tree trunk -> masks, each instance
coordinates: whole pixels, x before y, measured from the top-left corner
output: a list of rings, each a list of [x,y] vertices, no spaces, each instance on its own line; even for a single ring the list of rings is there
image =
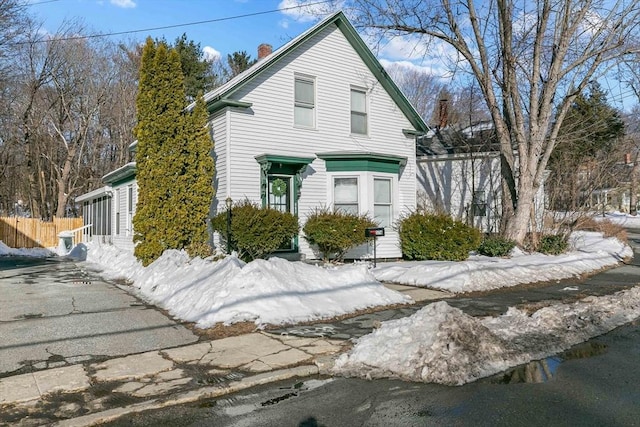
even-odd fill
[[[629,211],[631,215],[637,215],[637,194],[636,196],[637,188],[637,183],[638,161],[638,157],[638,155],[633,163],[631,170],[630,185],[630,209]]]

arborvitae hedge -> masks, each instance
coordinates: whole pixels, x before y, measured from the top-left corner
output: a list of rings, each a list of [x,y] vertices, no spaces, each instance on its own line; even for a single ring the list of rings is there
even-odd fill
[[[211,154],[213,143],[206,128],[207,114],[203,101],[199,100],[192,112],[185,111],[184,80],[178,53],[161,42],[157,45],[149,37],[143,50],[137,101],[137,123],[135,134],[138,142],[136,156],[137,170],[138,200],[133,221],[134,228],[135,256],[146,265],[154,261],[167,249],[188,249],[192,255],[206,255],[207,228],[206,223],[213,194],[212,181],[214,169]]]
[[[432,260],[461,261],[467,259],[470,251],[478,249],[481,239],[480,231],[452,218],[445,214],[433,214],[415,212],[399,220],[398,227],[403,258],[414,260]]]
[[[313,213],[309,215],[303,229],[306,239],[311,245],[315,245],[325,261],[332,259],[336,261],[342,261],[349,250],[366,242],[365,229],[371,227],[377,227],[376,223],[371,219],[365,215],[356,215],[340,211],[335,212],[331,211],[326,208],[317,208]]]

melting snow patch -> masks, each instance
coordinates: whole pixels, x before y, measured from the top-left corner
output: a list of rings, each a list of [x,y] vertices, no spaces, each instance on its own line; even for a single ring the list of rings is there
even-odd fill
[[[18,249],[7,246],[4,242],[0,240],[0,256],[19,256],[32,257],[43,258],[57,256],[57,254],[49,249],[41,248],[18,248]]]
[[[459,385],[506,370],[511,367],[553,355],[640,317],[640,286],[611,295],[600,297],[589,297],[572,304],[559,304],[543,308],[530,315],[522,310],[511,308],[504,315],[497,317],[473,318],[443,301],[428,305],[410,317],[386,322],[376,331],[357,340],[355,346],[350,352],[339,357],[333,369],[335,374],[368,378],[390,377],[413,381]]]

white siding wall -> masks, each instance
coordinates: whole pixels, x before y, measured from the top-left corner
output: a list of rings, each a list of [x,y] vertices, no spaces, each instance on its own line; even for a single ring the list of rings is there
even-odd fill
[[[500,161],[498,157],[477,156],[474,158],[449,156],[445,156],[418,159],[417,179],[418,189],[418,206],[432,212],[444,212],[449,214],[454,218],[465,222],[469,221],[475,226],[485,231],[496,232],[501,212],[500,197]],[[485,191],[487,217],[469,217],[474,191]]]
[[[227,137],[231,145],[231,197],[235,200],[246,198],[260,201],[260,168],[253,156],[265,153],[293,156],[314,157],[316,153],[338,151],[374,152],[405,156],[409,159],[399,176],[395,214],[414,208],[416,200],[414,139],[403,136],[402,130],[413,127],[381,86],[336,26],[330,26],[271,67],[233,96],[234,99],[252,103],[253,107],[245,111],[235,109],[230,112],[231,133]],[[329,204],[328,190],[329,184],[323,160],[316,159],[309,167],[303,181],[299,203],[300,223],[304,223],[307,214],[315,207]],[[295,128],[293,120],[294,104],[294,78],[295,72],[315,77],[316,89],[316,129]],[[352,86],[367,88],[369,136],[355,136],[350,134],[350,90]],[[396,234],[388,230],[387,236],[378,240],[378,257],[400,257]],[[303,238],[299,238],[301,251],[309,257],[315,257]],[[221,189],[222,179],[218,179],[218,197],[223,198]],[[217,166],[219,176],[224,175],[219,157]]]
[[[114,246],[124,249],[132,251],[134,247],[133,240],[133,230],[131,220],[134,214],[137,201],[137,193],[138,189],[136,180],[130,180],[113,186],[112,231],[113,238],[112,241]],[[130,185],[133,190],[133,205],[131,208],[131,216],[129,216],[128,191]],[[119,207],[120,216],[119,234],[116,234],[117,229],[116,218]],[[115,207],[118,203],[118,208]]]
[[[227,131],[227,109],[215,114],[210,121],[214,143],[214,153],[215,171],[213,183],[216,193],[211,205],[210,217],[225,209],[225,200],[227,196],[227,148],[228,144]],[[221,245],[219,237],[216,233],[213,237],[213,244],[215,248]]]

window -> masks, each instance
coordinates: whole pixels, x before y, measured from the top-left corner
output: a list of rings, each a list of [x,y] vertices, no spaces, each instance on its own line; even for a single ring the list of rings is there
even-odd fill
[[[484,191],[476,191],[473,193],[472,208],[472,216],[486,216],[486,200]]]
[[[294,125],[299,126],[314,128],[315,124],[315,95],[314,80],[310,78],[296,77],[295,80],[294,96],[295,100],[294,115]]]
[[[133,208],[133,187],[134,186],[130,185],[127,188],[128,193],[127,202],[127,235],[131,235],[133,230],[132,228]]]
[[[270,175],[268,178],[268,192],[269,196],[268,199],[269,203],[268,206],[273,209],[283,212],[291,212],[291,177]]]
[[[358,193],[358,179],[354,177],[352,178],[334,178],[334,209],[357,215],[359,214]]]
[[[116,223],[116,235],[120,235],[120,209],[121,193],[120,188],[116,189],[116,198],[115,203],[116,217],[115,219]]]
[[[392,218],[392,192],[391,179],[374,178],[374,219],[378,222],[381,227],[387,227],[391,226]]]
[[[366,91],[361,89],[355,89],[351,88],[351,133],[358,134],[367,134],[367,108]]]

